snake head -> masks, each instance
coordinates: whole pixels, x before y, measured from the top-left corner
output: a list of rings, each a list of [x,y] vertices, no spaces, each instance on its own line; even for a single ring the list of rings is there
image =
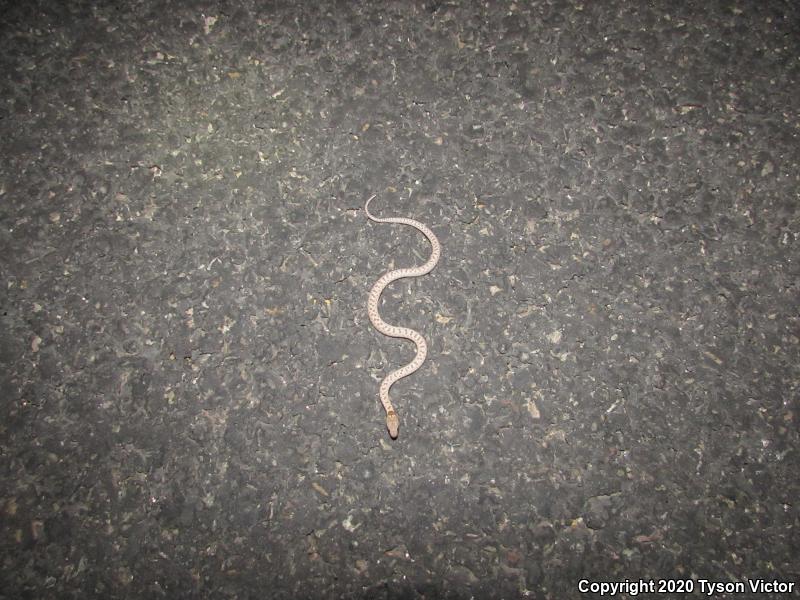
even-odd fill
[[[392,439],[396,439],[398,435],[399,429],[399,418],[396,412],[391,410],[387,412],[386,421],[387,428]]]

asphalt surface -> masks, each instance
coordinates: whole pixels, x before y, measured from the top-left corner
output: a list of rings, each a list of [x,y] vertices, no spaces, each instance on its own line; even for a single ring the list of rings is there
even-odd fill
[[[332,2],[70,2],[5,3],[0,30],[0,598],[403,598],[599,598],[599,582],[654,582],[652,597],[795,598],[800,577],[799,439],[800,365],[800,6],[794,2]],[[362,202],[373,193],[376,215],[413,217],[433,228],[443,245],[443,258],[431,274],[387,288],[380,310],[387,321],[422,331],[431,349],[423,368],[391,390],[401,419],[400,437],[390,441],[376,392],[381,378],[413,357],[413,345],[377,334],[366,317],[366,294],[383,271],[425,262],[430,248],[419,232],[366,220]],[[782,583],[757,594],[748,585],[757,578]],[[629,585],[603,597],[630,598],[640,592]]]

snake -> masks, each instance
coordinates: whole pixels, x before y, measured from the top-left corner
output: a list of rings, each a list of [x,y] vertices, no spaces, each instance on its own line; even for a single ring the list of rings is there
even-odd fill
[[[381,294],[388,285],[399,279],[426,275],[434,269],[441,256],[441,244],[433,232],[424,224],[413,219],[401,217],[377,217],[369,212],[369,204],[377,195],[372,195],[365,203],[364,208],[367,218],[378,223],[401,224],[411,226],[423,234],[431,244],[431,253],[429,259],[421,266],[391,270],[382,275],[372,287],[367,299],[367,311],[370,320],[375,329],[386,336],[411,340],[416,346],[416,355],[410,363],[389,373],[382,381],[379,388],[379,398],[386,414],[386,426],[391,438],[396,439],[398,435],[400,422],[389,396],[389,390],[397,381],[412,374],[421,367],[427,357],[427,343],[421,334],[410,328],[390,325],[381,318],[378,308]]]

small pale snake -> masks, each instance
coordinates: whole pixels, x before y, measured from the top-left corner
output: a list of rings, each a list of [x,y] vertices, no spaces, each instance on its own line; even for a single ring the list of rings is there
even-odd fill
[[[412,340],[416,346],[416,356],[410,363],[392,372],[384,378],[379,387],[379,397],[386,413],[386,425],[392,440],[398,436],[399,426],[399,418],[389,398],[389,390],[394,383],[418,370],[425,361],[427,354],[427,344],[422,335],[413,329],[387,324],[381,317],[378,309],[381,293],[392,282],[402,278],[422,276],[432,271],[436,265],[441,255],[441,246],[435,235],[427,226],[413,219],[398,217],[377,218],[368,211],[369,204],[376,195],[372,195],[366,202],[364,208],[366,215],[370,220],[380,223],[392,223],[413,226],[427,237],[432,247],[430,258],[422,265],[417,267],[393,270],[386,273],[374,284],[368,296],[367,309],[370,321],[377,330],[387,336]]]

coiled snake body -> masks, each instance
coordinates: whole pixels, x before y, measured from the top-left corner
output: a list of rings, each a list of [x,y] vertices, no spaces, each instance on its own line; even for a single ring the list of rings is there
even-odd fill
[[[374,284],[368,296],[367,309],[370,321],[377,330],[387,336],[412,340],[416,346],[416,356],[410,363],[392,372],[384,378],[380,385],[379,392],[380,400],[386,412],[386,425],[392,440],[398,436],[399,418],[389,398],[389,390],[395,382],[415,372],[424,363],[427,353],[427,344],[422,335],[413,329],[389,325],[381,318],[378,308],[381,293],[390,283],[401,278],[422,276],[432,271],[439,260],[441,253],[441,246],[435,235],[427,226],[413,219],[397,217],[379,218],[371,214],[368,209],[369,204],[376,195],[372,195],[366,202],[364,208],[366,215],[370,220],[380,223],[392,223],[408,225],[414,227],[426,236],[430,242],[432,249],[430,257],[423,265],[417,267],[393,270],[386,273]]]

